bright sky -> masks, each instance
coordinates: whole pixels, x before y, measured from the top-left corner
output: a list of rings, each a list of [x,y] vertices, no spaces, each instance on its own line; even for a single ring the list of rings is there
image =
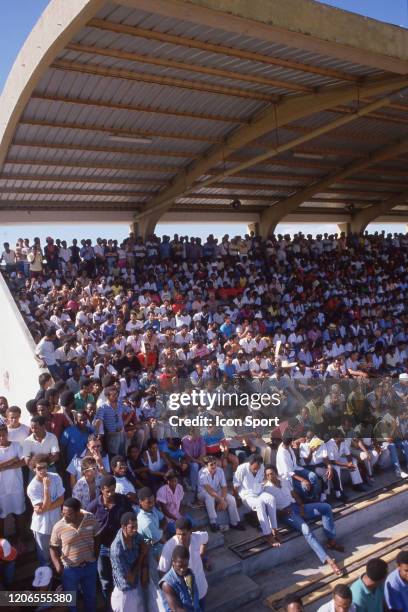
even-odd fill
[[[1,4],[2,19],[0,21],[0,90],[3,88],[5,81],[20,48],[40,15],[50,0],[15,0],[11,2],[4,0]],[[114,227],[83,225],[79,229],[77,225],[55,225],[3,226],[0,231],[0,243],[8,240],[13,244],[18,236],[22,236],[32,238],[37,235],[43,238],[50,234],[57,237],[68,239],[77,236],[88,236],[95,239],[99,235],[108,237],[121,238],[128,234],[128,226],[118,225]],[[324,0],[315,0],[330,5],[408,28],[408,0]],[[208,233],[213,232],[219,235],[225,234],[246,233],[246,226],[242,224],[218,224],[216,228],[213,224],[201,224],[200,227],[187,224],[182,227],[174,225],[168,225],[160,224],[158,228],[157,234],[180,232],[205,237]],[[298,226],[291,224],[281,224],[278,228],[278,232],[282,231],[292,233],[300,230],[314,234],[326,231],[331,232],[336,232],[338,227],[333,224],[314,224]],[[393,224],[385,227],[388,231],[405,231],[405,224]],[[377,224],[371,224],[370,229],[376,230],[382,227]]]

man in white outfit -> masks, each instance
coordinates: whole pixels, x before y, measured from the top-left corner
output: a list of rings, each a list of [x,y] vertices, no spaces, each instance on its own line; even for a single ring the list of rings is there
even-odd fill
[[[332,439],[329,440],[326,444],[328,458],[339,476],[341,490],[343,487],[342,478],[345,472],[349,472],[353,488],[358,491],[364,491],[363,481],[357,464],[357,460],[352,457],[350,448],[348,444],[345,440],[344,435],[341,431],[336,431]]]
[[[241,524],[237,508],[236,500],[228,491],[225,475],[223,469],[217,466],[216,458],[209,456],[204,458],[205,467],[200,470],[198,478],[198,498],[205,502],[206,507],[210,522],[210,527],[213,532],[218,531],[220,527],[217,522],[217,510],[228,511],[229,519],[231,528],[236,529],[241,531],[245,530],[245,526]]]
[[[277,528],[276,505],[274,497],[263,490],[264,472],[263,458],[257,454],[253,454],[249,458],[247,463],[239,465],[234,475],[233,481],[235,494],[239,496],[245,505],[251,510],[256,512],[265,539],[274,547],[280,546],[280,541]]]

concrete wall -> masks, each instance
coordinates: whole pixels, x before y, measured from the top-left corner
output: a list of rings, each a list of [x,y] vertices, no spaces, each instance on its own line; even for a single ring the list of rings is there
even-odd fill
[[[11,405],[18,405],[22,411],[22,422],[29,423],[29,415],[24,406],[28,400],[34,397],[38,389],[38,377],[41,371],[34,357],[35,344],[7,286],[1,273],[0,276],[0,372],[0,395],[6,397]]]

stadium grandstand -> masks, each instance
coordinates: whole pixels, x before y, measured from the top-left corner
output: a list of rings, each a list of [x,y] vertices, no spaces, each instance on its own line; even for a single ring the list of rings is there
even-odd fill
[[[10,603],[24,590],[40,610],[63,604],[71,610],[227,612],[231,610],[307,612],[408,610],[408,548],[406,506],[408,495],[408,234],[365,231],[373,220],[406,222],[408,215],[406,176],[408,69],[407,31],[307,0],[281,2],[188,0],[51,0],[17,57],[0,100],[0,222],[21,224],[21,234],[32,222],[128,222],[130,232],[120,240],[79,236],[70,242],[51,234],[46,240],[22,238],[1,248],[0,463],[0,583]],[[247,235],[196,238],[193,223],[239,221],[248,224]],[[327,221],[339,225],[338,234],[278,234],[279,222]],[[162,221],[191,221],[191,235],[157,236],[154,228]]]

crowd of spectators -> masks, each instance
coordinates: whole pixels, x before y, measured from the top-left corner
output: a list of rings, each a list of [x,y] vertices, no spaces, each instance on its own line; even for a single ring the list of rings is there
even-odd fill
[[[205,573],[212,567],[206,548],[209,533],[194,528],[194,509],[204,506],[211,531],[245,530],[247,522],[258,527],[270,547],[283,546],[278,527],[283,524],[301,533],[322,564],[328,564],[337,576],[343,574],[331,553],[345,550],[337,541],[331,505],[347,500],[347,486],[362,494],[374,484],[377,472],[391,466],[398,477],[408,477],[402,466],[408,459],[408,274],[408,236],[382,234],[359,236],[277,236],[264,241],[255,236],[201,240],[187,237],[110,240],[67,242],[48,238],[45,246],[20,239],[13,250],[6,242],[1,256],[6,280],[36,344],[36,358],[41,369],[38,393],[25,404],[31,417],[30,426],[20,423],[21,409],[0,398],[0,533],[8,516],[15,516],[16,550],[21,553],[26,546],[26,519],[29,515],[39,563],[37,581],[39,589],[59,578],[65,591],[81,591],[87,609],[95,609],[98,579],[107,609],[122,612],[134,609],[203,611],[208,587]],[[241,426],[227,419],[225,426],[174,427],[169,421],[172,394],[203,392],[198,408],[185,402],[177,413],[189,417],[211,415],[228,417],[249,414],[279,418],[275,428]],[[243,395],[259,399],[260,394],[279,396],[279,403],[266,407],[240,401]],[[326,543],[320,543],[307,522],[321,517]],[[358,607],[353,594],[355,609],[376,612],[377,608]],[[408,588],[402,575],[398,587]],[[10,584],[10,571],[2,579]]]

